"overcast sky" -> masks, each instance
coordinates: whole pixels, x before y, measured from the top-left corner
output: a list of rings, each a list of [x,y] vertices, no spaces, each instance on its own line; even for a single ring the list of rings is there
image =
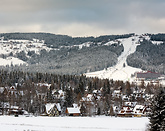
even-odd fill
[[[13,32],[44,32],[58,34],[64,34],[72,36],[94,36],[115,34],[134,33],[140,34],[143,33],[165,33],[165,0],[0,0],[0,33]]]

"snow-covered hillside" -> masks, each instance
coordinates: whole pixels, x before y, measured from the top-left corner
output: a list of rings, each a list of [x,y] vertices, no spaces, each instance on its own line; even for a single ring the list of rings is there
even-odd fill
[[[88,77],[98,77],[102,79],[106,78],[115,80],[134,81],[134,77],[131,77],[134,73],[142,71],[141,68],[151,71],[152,69],[156,72],[162,72],[164,64],[163,60],[151,65],[150,63],[154,63],[153,59],[151,54],[144,55],[146,48],[154,48],[152,45],[159,46],[155,48],[158,53],[160,47],[162,50],[164,46],[161,46],[163,41],[152,38],[150,34],[141,35],[129,34],[131,35],[111,36],[102,36],[94,38],[76,38],[74,39],[70,38],[64,39],[64,37],[58,39],[58,37],[48,37],[46,40],[42,37],[44,40],[38,39],[32,39],[36,37],[31,36],[30,40],[23,39],[21,35],[18,39],[16,39],[6,36],[0,38],[0,66],[13,65],[28,65],[28,70],[33,71],[40,70],[40,72],[51,72],[69,74],[81,74],[87,72],[89,73],[84,74]],[[142,44],[145,40],[144,39],[148,40],[152,43],[150,45],[146,45],[145,49],[141,52],[136,51],[136,47],[140,44],[138,48],[140,47],[143,48]],[[157,55],[155,52],[156,56],[155,59],[159,58],[163,54],[162,51]],[[157,68],[157,64],[159,64],[158,70],[154,70]],[[126,59],[129,63],[127,65]],[[152,52],[150,49],[148,52]],[[11,34],[12,36],[15,34]],[[133,68],[138,67],[140,68]]]
[[[115,66],[111,67],[110,67],[107,69],[101,70],[103,71],[91,72],[86,74],[87,77],[98,77],[102,79],[109,78],[107,79],[122,80],[126,81],[128,80],[132,80],[131,75],[131,74],[135,74],[133,73],[141,71],[141,69],[135,68],[128,66],[126,60],[128,55],[130,55],[130,54],[135,52],[136,50],[136,48],[139,42],[142,38],[141,37],[136,35],[136,36],[131,37],[129,38],[123,39],[119,39],[119,40],[124,47],[124,51],[122,53],[118,58],[118,62]]]
[[[9,66],[14,65],[25,65],[23,64],[27,65],[27,63],[17,58],[13,57],[7,57],[6,59],[0,58],[0,66],[4,66],[9,65]]]
[[[25,61],[21,60],[18,58],[14,57],[15,54],[24,51],[27,56],[28,58],[29,56],[27,55],[29,51],[33,51],[37,54],[40,54],[40,51],[44,49],[47,51],[49,51],[52,49],[50,48],[49,48],[45,45],[43,40],[33,39],[32,41],[28,40],[11,40],[13,39],[8,40],[4,40],[3,38],[4,37],[0,38],[0,55],[7,55],[10,57],[0,58],[0,66],[13,65],[23,65],[23,64],[27,65],[27,63]]]

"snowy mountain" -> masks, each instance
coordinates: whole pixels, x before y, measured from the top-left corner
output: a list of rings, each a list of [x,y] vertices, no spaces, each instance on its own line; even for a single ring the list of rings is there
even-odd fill
[[[158,72],[164,74],[165,60],[165,56],[164,52],[165,46],[165,34],[160,34],[152,35],[154,34],[137,35],[133,34],[117,35],[111,35],[95,37],[85,37],[73,38],[69,36],[63,35],[57,35],[46,33],[6,33],[4,34],[0,34],[0,66],[5,66],[6,68],[19,69],[33,72],[37,71],[42,72],[54,72],[60,74],[62,73],[67,74],[85,74],[89,77],[93,77],[106,78],[118,80],[130,80],[132,75],[136,72],[144,70],[148,70]]]

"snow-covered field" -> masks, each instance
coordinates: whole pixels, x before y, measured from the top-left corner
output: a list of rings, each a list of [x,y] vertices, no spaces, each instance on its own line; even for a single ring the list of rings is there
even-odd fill
[[[92,117],[23,117],[5,116],[0,116],[0,130],[3,131],[145,131],[146,127],[149,122],[149,119],[145,117],[139,118],[128,118],[110,117],[106,116]]]

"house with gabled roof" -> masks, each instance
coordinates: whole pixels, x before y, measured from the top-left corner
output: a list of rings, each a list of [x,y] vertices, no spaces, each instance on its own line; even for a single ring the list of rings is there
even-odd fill
[[[80,109],[78,108],[71,107],[67,107],[66,109],[66,113],[65,111],[66,115],[71,116],[80,116]]]
[[[128,106],[123,106],[117,115],[117,116],[122,117],[133,117],[133,108],[132,108]]]
[[[49,116],[59,116],[61,113],[61,108],[60,103],[48,103],[45,105],[46,109],[46,115]]]
[[[134,113],[133,110],[136,105],[137,102],[125,102],[121,109],[117,114],[117,116],[122,117],[133,117]]]
[[[65,113],[67,114],[65,115],[72,116],[80,116],[80,110],[77,104],[73,104],[73,107],[67,107]]]
[[[144,116],[145,106],[141,105],[136,105],[133,110],[134,114],[134,117],[140,117]]]

